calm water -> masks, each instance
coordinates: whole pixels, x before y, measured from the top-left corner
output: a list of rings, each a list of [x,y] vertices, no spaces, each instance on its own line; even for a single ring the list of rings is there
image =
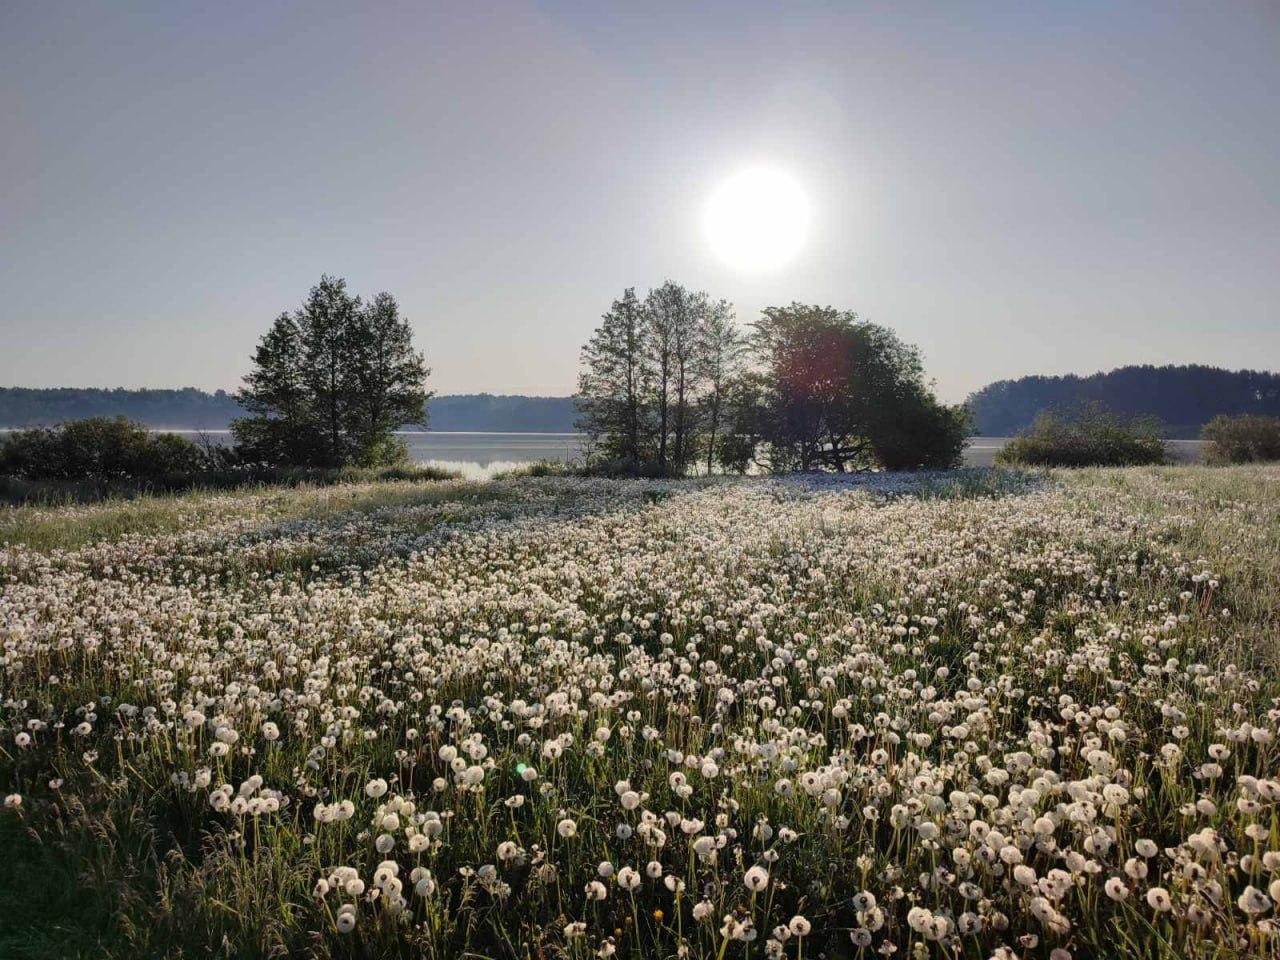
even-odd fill
[[[435,466],[457,471],[469,478],[481,479],[514,467],[545,460],[563,463],[580,462],[582,439],[576,434],[524,433],[481,433],[404,431],[397,434],[408,444],[411,459],[416,463]],[[209,431],[205,435],[218,442],[229,441],[229,431]],[[192,432],[180,432],[184,436],[196,438],[197,434]]]
[[[409,432],[398,433],[408,444],[412,461],[458,471],[468,478],[481,479],[510,468],[543,460],[573,463],[581,461],[582,439],[578,434],[520,433]],[[966,450],[965,461],[967,466],[990,466],[998,450],[1007,442],[1007,438],[991,437],[974,437]],[[1176,461],[1187,462],[1196,459],[1202,446],[1201,441],[1169,441]],[[218,442],[229,439],[228,431],[209,431],[205,435]],[[195,439],[195,432],[174,431]]]

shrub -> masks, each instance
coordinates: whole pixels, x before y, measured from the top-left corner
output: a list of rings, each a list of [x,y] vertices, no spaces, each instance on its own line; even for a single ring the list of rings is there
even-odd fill
[[[597,477],[645,479],[659,479],[670,476],[670,470],[666,470],[656,461],[638,461],[626,459],[591,459],[580,471],[581,475]]]
[[[1263,416],[1246,414],[1237,416],[1218,416],[1202,428],[1201,439],[1208,442],[1208,459],[1214,463],[1242,463],[1280,460],[1280,417]]]
[[[79,480],[131,477],[154,478],[173,474],[196,472],[210,468],[210,454],[194,442],[173,434],[151,434],[145,426],[124,417],[69,420],[54,427],[36,427],[14,432],[0,449],[0,475],[30,479]]]
[[[1041,413],[1030,432],[1014,438],[997,454],[996,463],[1038,466],[1126,466],[1165,463],[1167,456],[1165,443],[1160,434],[1160,423],[1152,418],[1123,419],[1097,405],[1090,405],[1072,415],[1051,412]]]
[[[967,407],[943,405],[927,394],[923,394],[903,404],[890,421],[873,438],[873,446],[880,465],[886,470],[937,469],[950,469],[961,465],[967,439],[971,432],[970,417]]]

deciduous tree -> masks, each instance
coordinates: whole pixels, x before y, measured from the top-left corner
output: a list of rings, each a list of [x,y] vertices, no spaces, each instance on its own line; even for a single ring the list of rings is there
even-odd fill
[[[397,427],[426,421],[425,404],[430,395],[423,386],[428,373],[421,355],[413,350],[411,330],[391,295],[382,292],[367,306],[347,292],[345,281],[325,275],[296,312],[278,317],[255,351],[254,366],[236,398],[249,415],[232,422],[232,431],[246,461],[334,467],[352,463],[378,465],[403,459],[407,451],[392,436]]]

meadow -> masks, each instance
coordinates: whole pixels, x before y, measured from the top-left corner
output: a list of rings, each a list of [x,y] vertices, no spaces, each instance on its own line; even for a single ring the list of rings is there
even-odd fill
[[[260,489],[0,512],[0,957],[679,957],[1216,958],[1280,955],[1280,467],[1182,467],[1042,473],[984,470],[915,476],[614,481],[559,477]]]

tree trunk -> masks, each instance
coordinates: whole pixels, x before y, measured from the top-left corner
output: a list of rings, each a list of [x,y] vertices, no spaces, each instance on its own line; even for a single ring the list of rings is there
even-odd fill
[[[717,433],[720,401],[717,395],[712,404],[710,425],[709,430],[707,460],[707,473],[709,477],[712,472],[715,442]]]
[[[667,476],[667,443],[668,421],[668,388],[669,384],[667,371],[665,367],[662,374],[659,402],[659,468],[662,475]]]

